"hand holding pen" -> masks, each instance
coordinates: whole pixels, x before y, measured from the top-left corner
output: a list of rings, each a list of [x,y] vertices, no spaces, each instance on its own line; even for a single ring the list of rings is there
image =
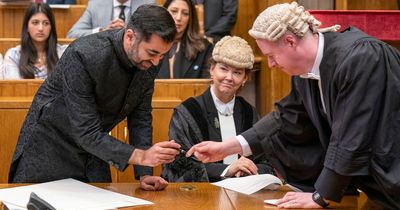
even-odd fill
[[[197,159],[194,155],[188,156],[186,156],[187,150],[180,148],[180,150],[179,150],[181,155],[187,158],[189,158],[194,161],[198,162],[202,162],[201,161]]]

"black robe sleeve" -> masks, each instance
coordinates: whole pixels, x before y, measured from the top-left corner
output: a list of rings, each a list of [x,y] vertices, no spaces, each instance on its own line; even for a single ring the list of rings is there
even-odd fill
[[[264,155],[270,160],[275,169],[280,172],[287,182],[305,191],[314,191],[313,185],[321,170],[325,152],[320,143],[318,133],[311,120],[304,106],[302,98],[297,89],[297,84],[292,78],[292,89],[290,94],[277,103],[275,107],[276,111],[270,113],[255,124],[248,130],[241,134],[248,142],[254,156],[257,157]]]

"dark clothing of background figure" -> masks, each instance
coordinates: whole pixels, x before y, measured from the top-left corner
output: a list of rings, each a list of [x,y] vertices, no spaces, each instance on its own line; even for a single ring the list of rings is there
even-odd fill
[[[400,209],[400,146],[399,142],[400,134],[400,55],[398,51],[385,43],[370,37],[359,30],[351,27],[340,33],[324,33],[325,42],[323,56],[320,66],[320,73],[323,96],[327,113],[324,113],[317,81],[293,76],[291,93],[276,104],[276,111],[271,113],[262,119],[250,129],[242,134],[249,143],[254,156],[261,154],[267,155],[281,171],[288,182],[306,191],[314,191],[314,187],[325,198],[335,201],[340,201],[342,195],[349,183],[364,191],[369,197],[387,208]]]
[[[123,40],[124,30],[111,30],[81,38],[70,44],[58,63],[53,74],[43,83],[36,94],[22,127],[12,162],[9,177],[9,182],[28,182],[32,183],[43,182],[67,178],[72,178],[86,182],[111,182],[109,165],[113,166],[121,172],[128,166],[128,161],[135,148],[148,149],[152,144],[152,128],[151,103],[154,86],[154,80],[158,72],[157,68],[153,67],[146,71],[140,70],[131,63],[126,54],[123,47]],[[124,143],[109,135],[110,131],[121,121],[127,118],[129,133],[129,144]],[[152,168],[143,166],[135,166],[135,176],[152,175]]]
[[[218,112],[216,108],[209,88],[201,95],[193,99],[187,100],[196,100],[200,108],[200,112],[206,123],[203,125],[197,121],[189,109],[196,109],[195,107],[188,105],[185,106],[185,102],[175,108],[170,124],[169,133],[169,138],[173,139],[185,149],[189,149],[194,145],[204,140],[210,140],[222,141],[221,136]],[[182,156],[177,156],[174,162],[164,165],[162,176],[171,182],[190,182],[194,181],[201,182],[205,182],[209,181],[213,182],[221,180],[221,175],[228,165],[222,161],[214,163],[203,164]],[[242,98],[239,96],[236,96],[233,115],[235,123],[236,132],[240,133],[246,130],[259,119],[258,115],[255,109]],[[272,168],[264,157],[261,156],[256,159],[250,157],[258,167],[258,173],[263,174],[268,173],[273,174]],[[207,132],[203,132],[206,128]],[[251,120],[248,122],[245,120]]]
[[[204,29],[206,37],[212,37],[214,44],[218,42],[223,36],[229,35],[234,26],[236,22],[238,9],[238,0],[204,0]]]
[[[208,61],[211,55],[212,55],[213,45],[209,43],[206,39],[203,40],[205,47],[204,51],[198,53],[194,60],[190,60],[185,57],[185,47],[184,43],[181,43],[180,49],[175,55],[174,68],[173,66],[174,72],[174,78],[209,78],[208,65]],[[165,55],[161,62],[160,71],[157,78],[170,78],[170,73],[169,56]],[[170,49],[173,50],[173,48]]]
[[[46,3],[49,4],[76,4],[76,0],[47,0]]]

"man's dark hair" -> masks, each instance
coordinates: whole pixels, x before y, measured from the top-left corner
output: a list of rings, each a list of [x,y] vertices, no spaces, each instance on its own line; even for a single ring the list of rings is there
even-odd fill
[[[153,33],[161,37],[165,42],[169,43],[173,41],[177,32],[176,29],[175,23],[172,17],[168,11],[164,8],[156,5],[149,4],[145,4],[137,8],[137,9],[131,16],[128,24],[126,29],[131,29],[138,33],[138,36],[143,38],[147,42],[150,38]]]

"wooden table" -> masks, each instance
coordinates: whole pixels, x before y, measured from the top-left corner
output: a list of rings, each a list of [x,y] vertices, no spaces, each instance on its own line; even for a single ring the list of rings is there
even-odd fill
[[[269,205],[263,203],[263,200],[268,199],[281,198],[289,189],[285,187],[276,191],[262,190],[251,195],[247,195],[228,190],[206,183],[171,183],[164,191],[147,191],[141,190],[138,183],[109,183],[107,184],[92,184],[94,185],[106,189],[127,195],[136,197],[151,201],[155,205],[121,208],[125,210],[129,209],[168,210],[176,209],[183,210],[187,209],[194,210],[199,209],[203,210],[205,209],[209,210],[218,209],[222,210],[239,209],[251,210],[256,209],[277,209],[276,207]],[[330,208],[335,209],[383,209],[368,200],[364,193],[359,196],[345,196],[340,204],[334,203],[330,204]],[[0,188],[5,188],[19,186],[15,184],[0,184]]]

